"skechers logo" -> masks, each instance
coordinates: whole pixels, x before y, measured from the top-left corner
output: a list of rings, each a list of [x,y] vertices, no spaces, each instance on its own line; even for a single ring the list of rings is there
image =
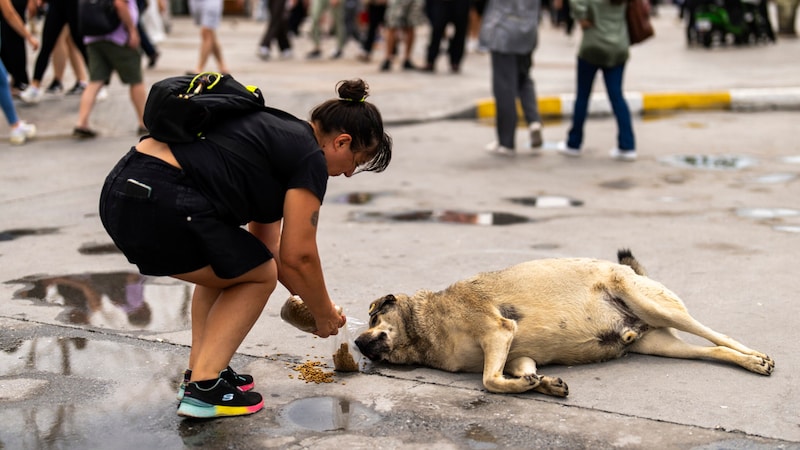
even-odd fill
[[[225,394],[222,398],[222,401],[230,401],[233,399],[234,395],[233,393],[227,393],[229,394]]]

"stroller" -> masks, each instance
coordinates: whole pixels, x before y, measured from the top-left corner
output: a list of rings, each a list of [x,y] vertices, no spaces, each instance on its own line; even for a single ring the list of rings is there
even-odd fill
[[[710,48],[715,41],[724,46],[730,43],[739,46],[767,42],[775,42],[775,35],[769,20],[767,9],[767,0],[686,0],[681,9],[681,17],[688,16],[686,34],[688,46],[701,45],[706,48]]]

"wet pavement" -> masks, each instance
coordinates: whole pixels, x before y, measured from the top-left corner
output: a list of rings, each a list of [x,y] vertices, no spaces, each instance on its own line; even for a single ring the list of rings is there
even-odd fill
[[[568,122],[554,119],[545,124],[545,149],[540,157],[492,158],[482,147],[494,138],[491,124],[476,120],[415,120],[426,97],[446,111],[459,111],[489,92],[486,60],[475,56],[461,75],[383,74],[349,60],[350,70],[372,84],[375,101],[390,121],[396,152],[387,172],[332,179],[320,221],[319,243],[330,293],[350,318],[347,333],[324,341],[294,329],[278,317],[287,292],[279,287],[231,366],[254,377],[267,407],[253,416],[206,421],[180,419],[175,413],[177,384],[188,354],[190,286],[170,279],[139,276],[109,242],[95,212],[99,187],[107,171],[135,140],[125,89],[112,85],[112,98],[99,104],[94,120],[105,133],[100,139],[79,143],[63,137],[71,129],[68,97],[24,110],[53,126],[50,134],[25,146],[0,150],[0,448],[337,448],[406,449],[595,448],[800,449],[798,326],[796,269],[800,244],[800,149],[793,134],[799,114],[795,111],[728,112],[702,111],[635,117],[639,161],[624,164],[607,158],[616,134],[613,118],[596,117],[588,122],[586,155],[579,159],[563,158],[552,149],[565,135]],[[612,259],[619,247],[630,247],[652,275],[683,298],[690,312],[703,323],[775,358],[777,368],[771,377],[758,376],[728,365],[634,355],[599,365],[541,367],[544,374],[562,377],[570,386],[570,397],[561,400],[537,394],[497,395],[484,391],[479,374],[454,374],[422,368],[374,365],[360,359],[360,373],[334,373],[330,383],[304,382],[297,368],[312,361],[332,373],[332,352],[362,329],[370,301],[384,294],[442,288],[459,279],[533,258],[583,256]],[[777,51],[798,54],[797,40],[757,49],[686,50],[678,39],[670,64],[681,69],[697,68],[701,54],[728,70],[713,80],[658,68],[659,58],[642,54],[627,76],[636,90],[725,87],[790,86],[798,64],[777,64],[770,72],[759,63]],[[256,61],[250,44],[232,47],[231,57],[246,79],[261,79],[274,100],[299,115],[329,96],[347,68],[345,62]],[[573,41],[550,29],[544,37],[564,51],[544,50],[539,91],[556,94],[570,88]],[[176,52],[147,77],[181,70],[193,60]],[[167,50],[191,50],[191,26],[182,25]],[[234,39],[254,41],[262,26],[240,22]],[[775,74],[759,79],[737,72],[740,66]],[[661,17],[659,37],[668,36],[673,22]],[[634,81],[634,71],[651,77]]]

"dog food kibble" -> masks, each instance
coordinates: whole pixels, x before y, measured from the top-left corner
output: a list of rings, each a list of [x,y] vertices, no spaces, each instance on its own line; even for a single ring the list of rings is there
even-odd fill
[[[318,361],[308,361],[293,368],[293,370],[299,372],[299,379],[306,381],[306,383],[332,383],[334,374],[333,372],[326,372],[322,370],[323,364]]]
[[[357,372],[359,369],[358,364],[354,360],[349,350],[349,345],[346,343],[342,343],[337,351],[333,355],[334,367],[336,371],[343,372]]]
[[[298,296],[294,295],[288,298],[281,309],[280,318],[302,331],[313,333],[316,329],[316,324],[315,319],[301,299]],[[337,313],[342,314],[342,308],[337,306]]]

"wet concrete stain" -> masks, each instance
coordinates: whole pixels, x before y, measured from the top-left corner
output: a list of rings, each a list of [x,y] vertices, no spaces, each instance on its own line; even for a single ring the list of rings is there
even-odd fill
[[[376,412],[360,403],[345,398],[324,396],[326,397],[313,397],[296,400],[287,405],[282,412],[282,417],[291,424],[306,429],[320,432],[331,431],[342,431],[363,429],[371,426],[381,420],[381,416]]]
[[[552,208],[575,207],[583,206],[584,202],[580,200],[564,196],[546,195],[541,196],[523,197],[508,198],[508,200],[516,204],[541,208]]]
[[[39,235],[43,235],[54,234],[60,230],[57,228],[22,228],[20,229],[12,229],[0,231],[0,241],[10,241],[22,237]]]
[[[605,188],[609,189],[622,190],[628,190],[633,188],[637,185],[634,182],[628,179],[620,179],[618,180],[611,180],[604,182],[600,183],[599,186]]]
[[[666,157],[660,158],[659,161],[676,166],[710,170],[737,170],[752,166],[757,163],[756,159],[750,157],[738,155],[673,155]]]
[[[800,217],[800,210],[785,208],[740,208],[736,210],[736,214],[741,217],[756,219],[776,219],[785,218]]]
[[[190,311],[191,287],[186,283],[176,281],[164,283],[163,279],[149,278],[134,272],[111,272],[58,275],[54,276],[31,276],[9,281],[4,284],[20,284],[24,286],[13,293],[13,299],[33,301],[37,304],[64,308],[55,319],[68,324],[118,330],[169,332],[188,329],[190,325]]]
[[[793,173],[772,173],[756,177],[751,181],[762,184],[777,184],[786,183],[794,180],[798,178],[798,175]]]
[[[471,447],[481,449],[490,449],[497,448],[497,439],[490,432],[480,425],[472,423],[468,426],[465,432],[465,438],[468,440]]]
[[[87,255],[117,254],[121,254],[121,252],[115,244],[111,243],[100,244],[96,243],[86,243],[79,248],[78,251],[80,254]]]
[[[476,212],[445,210],[419,210],[397,213],[367,212],[354,212],[350,214],[350,220],[357,222],[431,222],[490,226],[495,225],[509,225],[531,222],[535,220],[524,216],[503,212]]]

